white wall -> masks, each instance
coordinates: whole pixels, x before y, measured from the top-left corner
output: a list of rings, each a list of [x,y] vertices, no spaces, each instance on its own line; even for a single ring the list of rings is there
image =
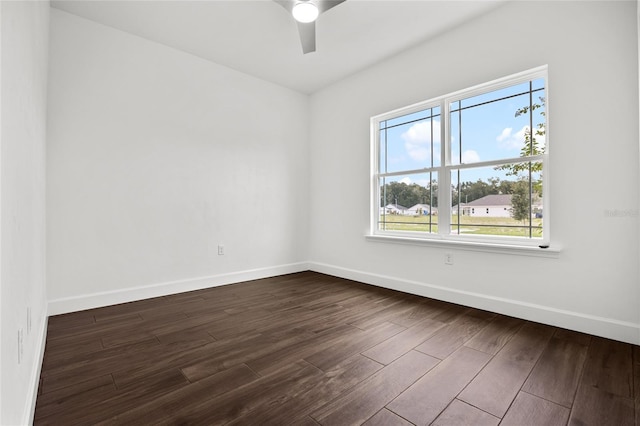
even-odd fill
[[[638,50],[636,2],[532,2],[509,3],[430,42],[421,45],[314,94],[311,100],[311,209],[310,256],[315,269],[368,282],[427,295],[640,344],[638,301],[640,297],[638,262]],[[551,227],[553,245],[563,248],[557,259],[445,248],[372,242],[365,239],[369,224],[369,118],[377,114],[544,64],[549,66],[548,94],[550,165],[545,177],[551,181]],[[455,265],[444,265],[445,250],[454,252]],[[340,210],[324,207],[342,205]]]
[[[306,269],[300,262],[306,260],[308,184],[308,97],[170,48],[169,48],[52,8],[47,187],[48,283],[51,314],[250,278]],[[218,243],[225,246],[226,255],[217,256]]]
[[[1,1],[0,6],[1,71],[0,102],[2,106],[0,118],[0,337],[2,342],[0,354],[0,425],[29,424],[32,418],[44,345],[46,318],[45,259],[45,159],[47,70],[49,2],[17,2]],[[19,344],[19,330],[22,330],[22,348]]]

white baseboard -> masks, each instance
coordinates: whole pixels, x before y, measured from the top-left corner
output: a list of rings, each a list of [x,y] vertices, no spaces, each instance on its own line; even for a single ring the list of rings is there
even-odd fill
[[[48,302],[48,315],[55,315],[140,300],[213,287],[240,282],[264,278],[309,270],[309,265],[305,262],[296,263],[209,276],[169,282],[165,282],[147,286],[143,286],[71,297],[52,300]]]
[[[640,344],[640,324],[627,322],[570,311],[557,309],[550,307],[476,293],[463,291],[430,284],[360,271],[317,262],[309,262],[308,266],[310,270],[381,287],[458,304],[523,319],[607,338],[633,344]]]
[[[47,315],[45,315],[39,331],[40,337],[38,340],[37,355],[32,368],[31,376],[29,380],[28,399],[25,405],[25,411],[22,417],[23,421],[22,424],[29,425],[33,424],[36,406],[37,396],[39,385],[41,371],[44,357],[47,333]]]

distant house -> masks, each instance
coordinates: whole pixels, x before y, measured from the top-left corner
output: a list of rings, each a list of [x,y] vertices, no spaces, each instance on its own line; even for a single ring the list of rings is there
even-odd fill
[[[461,204],[456,204],[452,206],[452,214],[455,215],[461,214],[462,215],[468,215],[468,214],[465,210],[466,204],[464,203],[459,203]]]
[[[424,215],[437,214],[437,208],[432,209],[430,205],[426,204],[416,204],[408,209],[409,213],[413,215]]]
[[[464,204],[460,204],[460,210],[462,214],[474,217],[511,217],[512,207],[511,200],[512,194],[492,194]],[[533,210],[535,212],[542,212],[542,205],[534,201]]]
[[[512,194],[491,194],[473,201],[466,203],[462,209],[463,215],[466,215],[474,217],[511,217],[511,200]]]
[[[398,204],[389,204],[382,208],[381,209],[381,214],[390,215],[390,214],[401,215],[406,215],[413,214],[407,208]]]

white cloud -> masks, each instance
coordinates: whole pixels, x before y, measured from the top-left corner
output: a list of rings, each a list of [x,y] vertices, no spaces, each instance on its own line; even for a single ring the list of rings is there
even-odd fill
[[[500,135],[495,138],[500,144],[500,146],[506,149],[511,150],[518,150],[522,148],[524,143],[524,136],[529,127],[525,126],[518,131],[514,133],[512,128],[509,127],[504,129],[503,130]]]
[[[480,157],[478,153],[474,150],[467,150],[462,153],[462,163],[465,164],[473,163],[478,162],[480,161]]]
[[[402,179],[398,182],[404,183],[408,185],[410,185],[412,182],[410,178],[406,177]]]
[[[506,128],[495,138],[500,144],[500,146],[506,149],[513,150],[520,150],[524,146],[525,136],[526,132],[529,130],[529,126],[523,126],[520,130],[513,134],[513,128]],[[534,136],[540,147],[544,147],[546,143],[546,136]]]
[[[422,121],[413,125],[405,132],[401,136],[405,143],[405,148],[410,158],[416,161],[424,161],[430,158],[431,152],[431,138],[432,130],[430,121]],[[440,122],[433,120],[433,142],[435,149],[440,143]]]
[[[507,128],[503,129],[502,133],[495,139],[500,142],[501,142],[510,138],[512,133],[512,131],[513,129],[509,127],[510,128]]]

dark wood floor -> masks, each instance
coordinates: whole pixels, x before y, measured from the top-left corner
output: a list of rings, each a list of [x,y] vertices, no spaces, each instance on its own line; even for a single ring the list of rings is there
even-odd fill
[[[305,272],[75,313],[50,318],[34,424],[131,424],[412,425],[640,425],[640,347],[309,272]]]

